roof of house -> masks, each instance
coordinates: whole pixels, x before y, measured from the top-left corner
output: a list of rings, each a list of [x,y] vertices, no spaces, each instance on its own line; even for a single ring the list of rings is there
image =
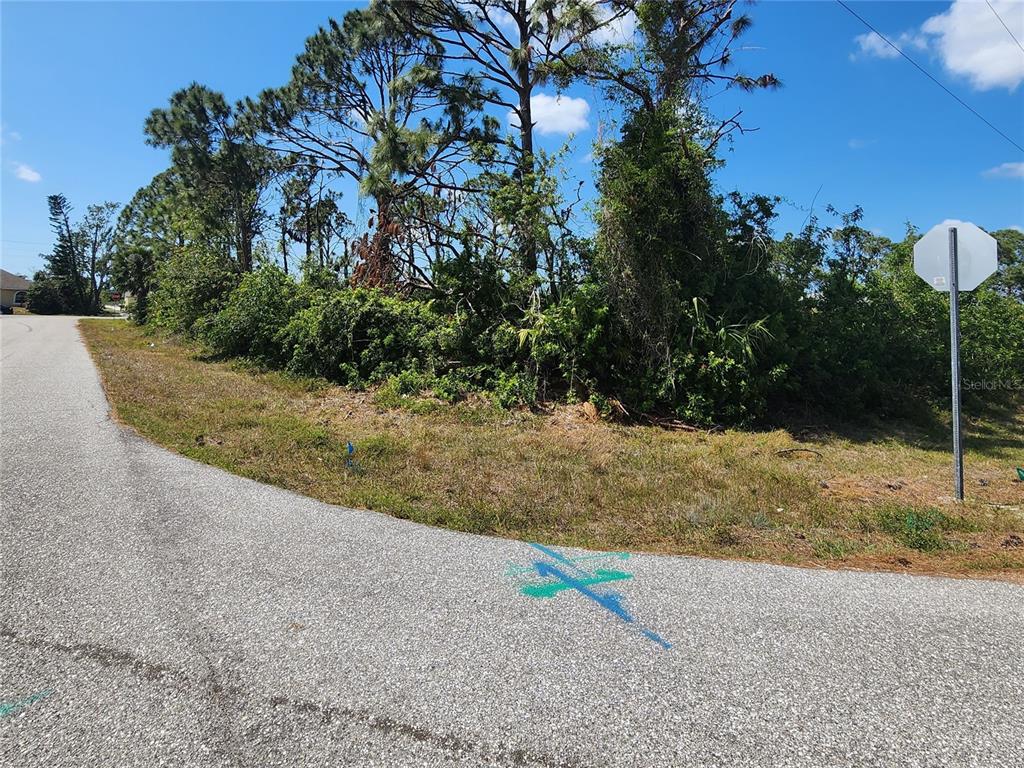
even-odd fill
[[[14,290],[18,291],[32,289],[33,282],[21,276],[13,274],[0,268],[0,288],[10,290]]]

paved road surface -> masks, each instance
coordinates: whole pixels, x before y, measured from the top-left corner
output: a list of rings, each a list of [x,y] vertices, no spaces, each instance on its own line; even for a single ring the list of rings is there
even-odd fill
[[[625,766],[1024,766],[1024,589],[1006,584],[804,570],[683,558],[636,556],[627,561],[582,561],[594,576],[597,567],[632,572],[633,579],[587,587],[576,567],[519,543],[434,530],[371,513],[333,507],[233,476],[164,451],[112,423],[101,387],[72,319],[16,316],[2,318],[2,539],[0,565],[0,765],[9,766]],[[580,586],[544,598],[520,594],[508,564],[546,563],[542,583]],[[672,645],[668,651],[638,629],[641,625]]]

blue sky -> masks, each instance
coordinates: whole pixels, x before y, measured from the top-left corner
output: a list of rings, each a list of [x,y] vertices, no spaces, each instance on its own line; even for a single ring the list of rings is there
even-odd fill
[[[221,91],[232,101],[284,82],[304,40],[332,15],[340,17],[351,4],[319,2],[155,3],[4,2],[2,6],[0,220],[1,262],[9,271],[31,273],[42,265],[37,255],[51,246],[45,195],[63,191],[81,213],[89,203],[110,200],[122,203],[168,163],[166,153],[144,145],[142,126],[147,113],[193,79]],[[742,107],[744,124],[759,130],[736,137],[716,178],[721,189],[782,195],[778,232],[799,229],[817,193],[815,211],[830,203],[843,210],[862,204],[868,228],[898,239],[908,219],[922,229],[947,218],[969,219],[988,229],[1024,226],[1024,154],[981,122],[879,40],[835,2],[768,2],[747,9],[755,22],[736,58],[749,73],[774,72],[785,84],[779,91],[755,94],[725,93],[710,102],[714,111],[725,116]],[[864,2],[850,5],[955,93],[1017,142],[1024,146],[1024,55],[984,2]],[[539,126],[542,146],[555,149],[576,131],[566,168],[591,191],[594,166],[587,159],[599,121],[616,117],[596,89],[573,87],[559,103],[547,88]],[[1000,16],[1024,43],[1024,2],[991,0]]]

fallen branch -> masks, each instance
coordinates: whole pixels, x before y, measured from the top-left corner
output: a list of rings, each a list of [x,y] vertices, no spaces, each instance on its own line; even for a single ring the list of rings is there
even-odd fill
[[[703,430],[674,418],[652,416],[648,414],[641,414],[641,419],[645,420],[653,425],[669,430],[692,432],[699,432]]]

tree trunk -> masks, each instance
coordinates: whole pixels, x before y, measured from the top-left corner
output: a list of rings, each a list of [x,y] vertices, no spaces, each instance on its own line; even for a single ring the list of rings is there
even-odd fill
[[[287,226],[285,217],[283,213],[280,218],[281,236],[281,251],[283,262],[283,266],[286,276],[289,272],[287,250]]]
[[[518,180],[522,185],[528,176],[534,172],[534,155],[532,110],[530,101],[532,93],[529,28],[530,12],[528,0],[519,0],[516,17],[519,30],[520,58],[517,68],[518,93],[520,125],[519,127],[521,152],[517,172]],[[535,274],[538,266],[536,245],[531,232],[521,233],[522,238],[520,256],[521,266],[526,274]]]
[[[241,267],[243,272],[251,272],[253,267],[252,250],[252,236],[247,230],[242,236],[240,246],[240,253]]]
[[[254,237],[251,222],[242,214],[236,215],[237,239],[236,248],[240,271],[244,273],[252,271],[253,262],[252,258],[253,252],[253,241]]]
[[[305,242],[305,251],[306,263],[308,266],[312,253],[312,237],[310,215],[310,207],[309,198],[307,197],[304,207],[304,214],[303,218],[304,222]]]

